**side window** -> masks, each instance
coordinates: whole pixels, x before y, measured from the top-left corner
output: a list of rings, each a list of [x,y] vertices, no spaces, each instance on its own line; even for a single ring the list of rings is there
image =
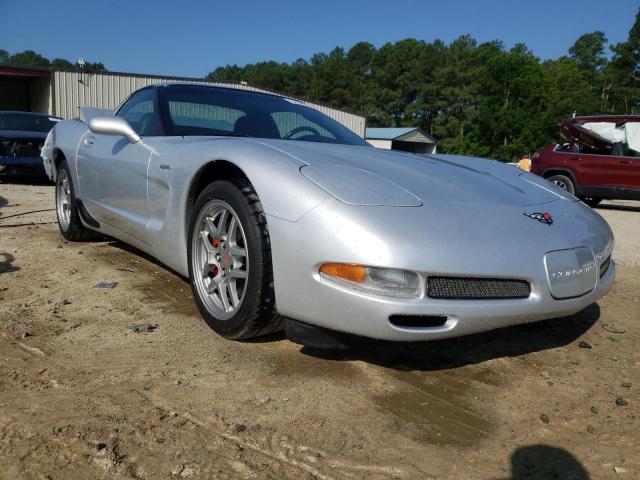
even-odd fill
[[[135,94],[122,106],[117,115],[127,120],[136,132],[142,136],[151,136],[160,134],[160,129],[158,123],[158,117],[156,113],[154,98],[154,90],[150,87]]]

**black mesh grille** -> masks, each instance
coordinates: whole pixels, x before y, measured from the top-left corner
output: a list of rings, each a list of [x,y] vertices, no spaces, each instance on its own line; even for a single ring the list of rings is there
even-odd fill
[[[510,299],[527,298],[530,296],[531,290],[529,283],[523,280],[503,279],[481,278],[451,277],[429,276],[427,282],[427,296],[431,298],[446,299]]]
[[[609,255],[600,265],[600,277],[601,277],[605,274],[609,267],[611,259],[611,258]]]

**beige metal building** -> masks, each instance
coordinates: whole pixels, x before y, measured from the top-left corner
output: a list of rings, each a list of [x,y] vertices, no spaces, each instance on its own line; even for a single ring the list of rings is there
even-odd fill
[[[0,110],[14,110],[40,112],[64,118],[75,118],[79,116],[79,107],[83,106],[114,109],[135,90],[150,84],[172,82],[194,82],[257,91],[263,90],[243,84],[224,84],[207,82],[202,79],[182,77],[172,77],[111,72],[105,73],[84,73],[41,68],[0,65]],[[365,133],[365,118],[357,115],[313,103],[302,101],[306,105],[322,112],[344,125],[362,137]]]
[[[418,127],[400,127],[398,128],[366,128],[365,139],[373,146],[377,148],[392,150],[397,150],[415,153],[432,154],[436,154],[437,140]]]

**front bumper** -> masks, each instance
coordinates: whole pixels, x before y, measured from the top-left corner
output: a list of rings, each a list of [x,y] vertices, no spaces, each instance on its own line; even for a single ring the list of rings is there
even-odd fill
[[[322,318],[309,318],[300,320],[327,328],[373,338],[400,341],[421,341],[461,336],[503,327],[547,319],[567,316],[581,311],[607,294],[613,286],[615,275],[615,265],[613,261],[592,291],[577,298],[558,300],[554,299],[545,285],[532,284],[532,295],[526,299],[502,300],[440,300],[425,297],[413,300],[388,298],[361,294],[319,276],[317,296],[323,299],[324,313]],[[446,322],[442,327],[414,328],[400,327],[391,323],[389,319],[393,315],[430,316],[447,316]]]
[[[612,234],[606,223],[583,204],[565,201],[545,206],[554,216],[554,226],[545,225],[525,217],[519,207],[488,215],[479,207],[466,206],[457,210],[450,203],[426,205],[418,208],[389,208],[344,206],[330,200],[294,223],[272,217],[268,218],[271,240],[277,308],[281,314],[312,325],[372,338],[399,341],[420,341],[460,336],[507,326],[575,314],[600,299],[611,289],[615,276],[614,261],[601,276],[599,270],[593,288],[582,296],[558,300],[552,296],[544,260],[546,253],[586,246],[596,255],[612,243]],[[487,300],[448,300],[425,297],[407,299],[377,296],[358,292],[319,275],[318,266],[325,262],[354,263],[415,271],[424,278],[433,275],[523,279],[529,282],[532,294],[525,299]],[[447,316],[445,325],[425,328],[401,327],[390,322],[391,315]]]

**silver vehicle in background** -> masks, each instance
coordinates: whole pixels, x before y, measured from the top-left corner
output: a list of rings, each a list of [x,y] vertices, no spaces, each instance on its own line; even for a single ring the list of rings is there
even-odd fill
[[[131,244],[189,278],[196,303],[205,320],[218,334],[235,339],[253,338],[285,327],[292,338],[310,331],[335,339],[345,334],[400,341],[428,340],[463,335],[515,324],[568,315],[580,311],[606,294],[614,283],[613,235],[605,220],[579,200],[541,178],[495,161],[460,156],[438,155],[424,156],[374,149],[354,133],[314,109],[282,96],[200,85],[170,84],[143,88],[129,97],[113,115],[91,117],[88,122],[62,121],[51,132],[43,149],[44,166],[56,184],[56,204],[61,235],[70,240],[88,240],[102,233]]]

